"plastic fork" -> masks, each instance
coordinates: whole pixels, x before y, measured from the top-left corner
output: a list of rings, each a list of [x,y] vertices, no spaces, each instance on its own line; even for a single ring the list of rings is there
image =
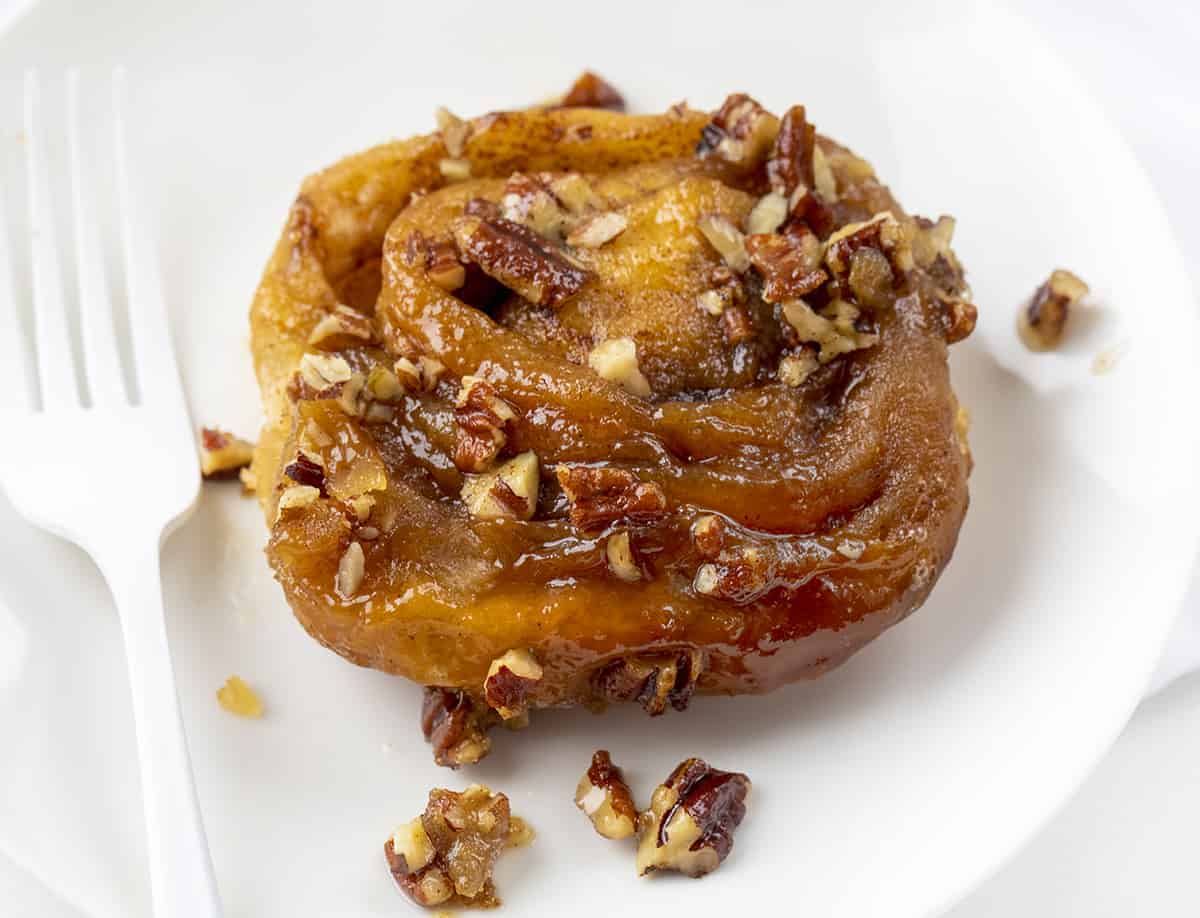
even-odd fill
[[[15,507],[28,521],[79,545],[95,560],[109,586],[119,613],[129,670],[143,791],[154,914],[160,918],[215,918],[221,910],[192,776],[165,627],[160,574],[160,543],[190,512],[200,488],[196,448],[174,352],[156,264],[133,194],[124,123],[124,78],[119,71],[111,79],[117,225],[104,228],[120,237],[137,398],[127,391],[100,244],[102,237],[82,168],[91,145],[80,129],[78,72],[66,74],[67,176],[51,176],[40,109],[38,75],[30,72],[25,81],[25,137],[31,241],[31,268],[38,397],[5,417],[7,447],[0,456],[0,481]],[[50,197],[52,189],[69,189],[83,357],[82,374],[78,374],[69,335],[64,280]],[[12,323],[16,341],[16,311],[0,301],[0,327]],[[8,274],[7,253],[0,245],[0,280]],[[26,388],[16,379],[5,391],[21,393]],[[11,363],[0,365],[0,373],[21,371]],[[86,381],[86,402],[76,382],[80,375]]]

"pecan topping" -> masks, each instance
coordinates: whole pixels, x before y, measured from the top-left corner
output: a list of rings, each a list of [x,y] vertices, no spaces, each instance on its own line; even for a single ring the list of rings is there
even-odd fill
[[[421,392],[432,391],[436,388],[446,368],[440,361],[424,356],[419,356],[414,359],[403,357],[398,358],[393,366],[398,379],[405,388],[413,392]]]
[[[585,218],[568,234],[566,241],[568,245],[586,248],[598,248],[620,235],[627,228],[627,217],[614,211],[608,211]]]
[[[508,797],[475,783],[460,793],[438,788],[431,790],[423,815],[398,828],[385,844],[384,849],[390,871],[400,889],[418,905],[429,907],[446,904],[487,908],[499,905],[492,875],[496,861],[504,850],[526,844],[533,834],[524,822],[511,814]]]
[[[755,205],[748,216],[746,225],[748,234],[755,234],[774,233],[785,221],[789,212],[789,202],[787,197],[778,192],[772,191],[761,197]]]
[[[285,467],[284,474],[293,481],[299,484],[313,487],[323,494],[325,493],[325,485],[326,479],[324,466],[318,460],[320,455],[298,452],[294,461]]]
[[[666,499],[661,487],[655,483],[643,482],[631,472],[617,468],[560,464],[556,471],[557,478],[570,504],[570,520],[577,529],[587,532],[598,531],[615,522],[627,520],[645,522],[658,518],[666,513]]]
[[[977,307],[973,304],[960,299],[942,300],[943,311],[942,315],[947,344],[952,344],[963,340],[973,332],[977,321],[978,313]]]
[[[728,97],[703,130],[695,153],[702,158],[714,156],[745,167],[752,167],[762,160],[774,140],[779,127],[779,120],[746,94],[733,94]]]
[[[650,716],[658,716],[664,713],[668,704],[678,711],[686,710],[704,666],[703,656],[698,649],[685,649],[674,653],[624,657],[611,662],[599,670],[593,677],[593,691],[601,700],[618,702],[637,701]]]
[[[231,478],[237,477],[240,471],[249,465],[253,459],[254,444],[220,429],[204,427],[201,431],[201,467],[202,477],[207,480]]]
[[[816,236],[802,225],[789,228],[787,232],[780,234],[756,234],[745,237],[745,246],[750,262],[763,278],[762,298],[767,302],[776,303],[805,296],[819,288],[827,279],[826,273],[820,268],[821,248]]]
[[[542,178],[521,173],[514,173],[506,183],[501,204],[502,218],[527,227],[544,238],[557,242],[561,241],[567,217],[557,197]]]
[[[361,545],[357,542],[351,542],[339,562],[335,582],[335,591],[339,597],[345,600],[352,598],[357,592],[362,583],[365,573],[365,557]]]
[[[540,467],[536,452],[527,451],[510,459],[494,470],[482,474],[466,476],[461,491],[461,497],[471,515],[479,519],[490,520],[509,518],[524,520],[531,519],[536,509],[540,482]]]
[[[777,371],[778,379],[786,385],[794,388],[803,384],[819,366],[819,359],[812,349],[805,348],[794,354],[788,354],[781,358]]]
[[[1039,352],[1053,349],[1061,342],[1071,310],[1089,291],[1088,285],[1071,272],[1063,269],[1056,269],[1044,283],[1036,290],[1031,299],[1019,314],[1018,329],[1022,341],[1032,351]]]
[[[349,380],[354,373],[342,356],[307,353],[301,357],[298,373],[301,382],[315,393],[324,394],[336,386]]]
[[[494,220],[466,216],[455,223],[456,238],[463,254],[491,277],[535,304],[555,307],[581,290],[589,275],[584,269],[573,263],[558,249],[527,227],[503,218]]]
[[[640,369],[637,357],[636,344],[632,338],[625,337],[607,340],[597,345],[589,352],[588,359],[589,366],[602,378],[618,383],[631,394],[645,398],[651,395],[650,384]]]
[[[598,108],[621,112],[625,111],[625,101],[619,92],[599,76],[589,71],[585,71],[575,81],[559,103],[561,107]]]
[[[605,542],[606,561],[610,571],[619,579],[626,582],[635,582],[647,577],[645,566],[638,556],[628,531],[622,531],[611,536]]]
[[[629,788],[620,769],[612,763],[609,753],[605,750],[598,750],[593,756],[590,766],[578,783],[575,795],[575,805],[588,816],[598,834],[609,839],[617,840],[633,836],[636,830],[638,814]]]
[[[720,771],[697,758],[689,758],[676,767],[667,780],[653,792],[650,809],[641,816],[637,867],[639,875],[662,870],[678,871],[692,877],[700,877],[715,870],[727,856],[733,845],[733,833],[744,819],[746,799],[751,789],[751,782],[745,774]]]
[[[436,764],[453,768],[479,761],[490,751],[491,742],[485,733],[499,721],[497,715],[489,709],[480,709],[467,694],[459,690],[425,687],[420,724],[424,735],[432,745]]]
[[[528,696],[543,676],[543,669],[531,652],[523,649],[513,649],[491,662],[484,685],[484,695],[488,705],[506,720],[521,716],[527,709]]]
[[[852,255],[866,247],[876,250],[884,255],[891,270],[893,283],[914,267],[914,262],[908,235],[890,212],[884,211],[864,222],[848,224],[835,232],[826,243],[825,262],[834,279],[844,283],[850,274]]]
[[[787,109],[781,120],[779,130],[767,161],[767,176],[772,190],[789,197],[801,186],[811,188],[814,184],[813,158],[815,145],[815,129],[807,120],[805,106],[797,105]]]
[[[427,251],[426,260],[427,275],[436,285],[449,292],[457,290],[463,286],[466,280],[465,268],[459,259],[458,250],[451,240],[431,242]]]
[[[448,182],[458,182],[468,180],[471,176],[471,165],[469,160],[460,158],[447,157],[440,160],[438,166],[441,174]]]
[[[698,594],[709,596],[742,605],[755,601],[780,583],[778,558],[775,553],[756,545],[743,545],[734,550],[723,553],[719,560],[701,565],[694,578],[693,587]]]
[[[724,547],[725,535],[725,524],[723,518],[710,514],[699,517],[692,527],[692,537],[698,553],[703,557],[710,558],[716,558]]]
[[[700,218],[697,225],[706,240],[720,254],[727,266],[735,272],[742,273],[749,268],[750,262],[746,252],[744,236],[731,220],[721,214],[707,214]]]
[[[461,158],[464,152],[466,144],[471,132],[471,125],[444,107],[439,107],[435,112],[436,121],[449,157],[454,158]]]
[[[721,316],[722,324],[726,339],[731,345],[737,345],[754,337],[755,331],[754,325],[749,313],[743,305],[733,305],[724,310]]]
[[[312,346],[327,346],[335,348],[342,347],[357,341],[370,341],[374,335],[370,319],[350,307],[343,304],[338,305],[314,327],[308,338],[308,344]]]
[[[320,495],[320,491],[315,487],[304,485],[296,485],[284,489],[279,496],[276,508],[276,518],[277,522],[288,510],[302,509],[313,504]]]
[[[873,346],[878,342],[878,335],[860,332],[855,324],[860,312],[851,304],[841,300],[833,301],[818,314],[802,300],[797,299],[782,304],[782,314],[801,342],[815,343],[819,349],[819,362],[823,364],[844,353]]]
[[[499,397],[491,384],[474,376],[464,376],[456,399],[455,412],[457,435],[454,459],[456,465],[462,472],[482,472],[489,468],[507,441],[507,429],[517,417],[513,407]]]

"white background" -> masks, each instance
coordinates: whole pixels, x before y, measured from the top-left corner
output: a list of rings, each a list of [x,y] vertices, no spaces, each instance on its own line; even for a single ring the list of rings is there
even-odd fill
[[[1200,676],[1189,676],[1145,703],[1106,760],[1067,806],[1012,863],[952,912],[953,918],[1035,916],[1193,916],[1200,913],[1200,895],[1196,888],[1196,838],[1200,815]],[[1083,75],[1125,133],[1158,188],[1188,259],[1194,282],[1200,287],[1200,68],[1200,9],[1162,1],[1135,4],[1070,2],[1053,5],[1019,0],[1014,4],[1045,30],[1052,43]],[[44,918],[75,916],[7,864],[0,862],[0,918],[29,915]],[[20,1],[0,0],[0,21]],[[1189,611],[1200,612],[1200,594],[1194,586]],[[1020,66],[1020,49],[1013,49],[1013,66]],[[1097,189],[1098,194],[1117,194],[1116,189]]]

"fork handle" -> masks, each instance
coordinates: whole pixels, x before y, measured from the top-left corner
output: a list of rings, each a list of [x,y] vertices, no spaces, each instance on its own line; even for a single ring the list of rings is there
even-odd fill
[[[154,916],[158,918],[220,918],[222,911],[193,780],[166,632],[161,585],[158,541],[149,552],[99,560],[114,597],[123,631],[132,697],[143,795]]]

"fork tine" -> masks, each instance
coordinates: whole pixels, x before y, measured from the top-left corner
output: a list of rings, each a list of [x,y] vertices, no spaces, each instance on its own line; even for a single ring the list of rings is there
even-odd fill
[[[98,232],[84,188],[79,115],[79,71],[73,68],[67,74],[67,131],[72,189],[81,329],[87,378],[93,404],[102,408],[123,403],[125,398],[111,302],[100,252]]]
[[[23,345],[24,336],[18,314],[16,292],[12,267],[12,252],[9,246],[6,215],[0,199],[0,384],[4,391],[14,393],[13,402],[7,407],[17,414],[24,414],[32,404],[26,372],[26,349]]]
[[[43,148],[38,104],[39,90],[37,72],[28,70],[25,81],[25,142],[31,234],[32,278],[38,375],[40,383],[42,409],[47,410],[77,407],[79,403],[68,331],[62,280],[56,243],[47,164]]]
[[[182,386],[176,365],[165,303],[152,245],[147,235],[144,217],[130,183],[125,127],[125,86],[124,71],[119,69],[113,72],[113,103],[118,206],[124,257],[129,317],[140,399],[144,404],[182,401]]]

